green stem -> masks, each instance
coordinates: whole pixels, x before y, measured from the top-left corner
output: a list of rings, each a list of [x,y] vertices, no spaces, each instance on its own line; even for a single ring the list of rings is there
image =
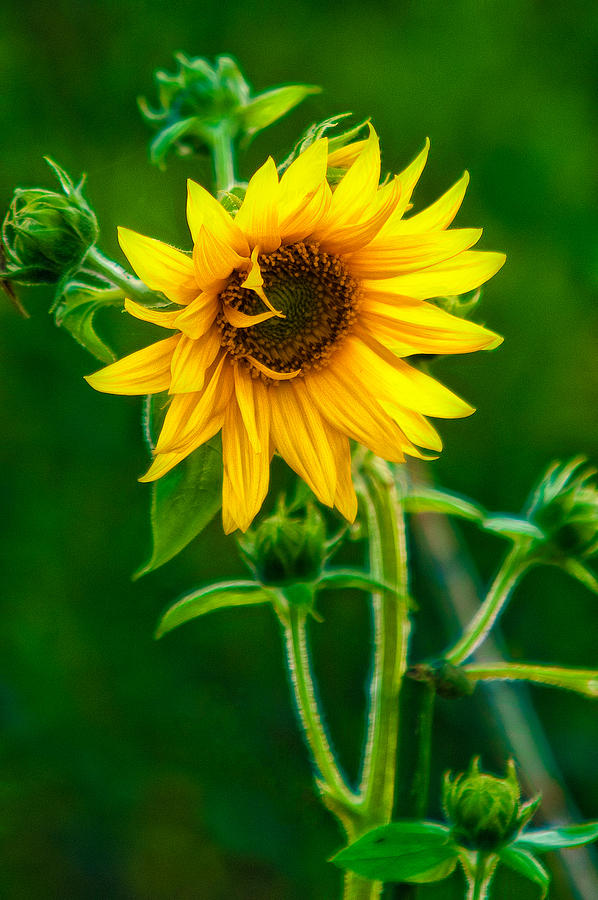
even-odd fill
[[[155,292],[151,291],[141,280],[129,274],[118,264],[101,253],[96,247],[92,247],[88,252],[85,258],[85,267],[105,278],[116,287],[122,290],[125,297],[134,299],[141,303],[146,304],[152,302],[157,303],[157,298]]]
[[[290,604],[285,628],[287,656],[297,707],[306,738],[320,777],[320,788],[325,795],[343,810],[346,829],[351,832],[350,822],[354,819],[359,798],[348,786],[341,773],[326,733],[314,686],[310,663],[306,628],[307,612]]]
[[[229,126],[226,122],[222,122],[213,132],[212,143],[212,150],[214,173],[214,178],[216,191],[230,191],[235,184],[236,180],[234,161],[234,148]]]
[[[470,656],[485,639],[505,607],[515,586],[521,577],[531,564],[528,552],[528,541],[516,543],[505,559],[498,572],[486,598],[458,641],[444,656],[446,660],[454,665],[458,665]]]
[[[503,662],[491,662],[483,664],[469,664],[462,667],[461,671],[473,682],[480,680],[523,680],[574,691],[593,698],[598,697],[598,670],[574,669],[555,666],[549,666]]]
[[[467,875],[468,885],[467,887],[466,900],[488,900],[490,886],[496,866],[496,858],[479,851],[475,855],[475,862],[472,873]]]

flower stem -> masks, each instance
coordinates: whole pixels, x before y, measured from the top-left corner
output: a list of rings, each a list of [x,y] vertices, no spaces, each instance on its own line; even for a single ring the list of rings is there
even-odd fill
[[[598,670],[575,669],[556,666],[547,666],[532,664],[524,664],[500,661],[482,664],[474,663],[462,667],[463,673],[473,682],[480,680],[523,680],[578,692],[586,696],[593,697],[598,697]]]
[[[475,855],[475,863],[471,874],[467,873],[467,879],[468,883],[467,887],[466,900],[489,900],[489,890],[496,866],[496,857],[478,851]]]
[[[125,297],[132,298],[142,303],[156,302],[157,298],[155,292],[151,291],[141,280],[129,274],[118,264],[101,253],[96,247],[92,247],[88,252],[85,258],[85,267],[95,273],[100,275],[116,287],[121,289]]]
[[[234,160],[234,149],[232,137],[227,122],[223,121],[213,132],[211,148],[212,152],[214,172],[214,178],[216,191],[230,191],[235,184],[236,180]]]
[[[508,602],[514,588],[521,577],[531,564],[528,552],[528,541],[517,542],[505,559],[498,572],[486,598],[458,641],[444,656],[446,660],[454,665],[458,665],[470,656],[484,641]]]
[[[287,657],[297,708],[307,741],[319,774],[321,791],[337,806],[346,811],[343,818],[350,821],[354,818],[359,798],[349,787],[340,771],[335,755],[330,745],[320,710],[313,681],[309,656],[306,627],[307,613],[301,609],[289,604],[285,629]],[[346,829],[352,830],[347,822]]]

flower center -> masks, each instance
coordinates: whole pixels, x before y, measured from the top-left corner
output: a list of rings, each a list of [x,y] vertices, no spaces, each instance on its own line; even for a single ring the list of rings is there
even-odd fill
[[[282,312],[286,318],[275,317],[246,328],[235,328],[227,320],[221,311],[217,320],[222,336],[222,344],[234,358],[245,361],[255,377],[264,375],[251,363],[251,357],[276,372],[285,373],[324,366],[334,350],[355,321],[359,296],[358,283],[348,272],[340,258],[320,250],[319,244],[298,242],[259,257],[264,292],[274,308]],[[220,302],[249,315],[264,313],[264,304],[254,291],[240,287],[246,273],[234,272],[220,295]]]

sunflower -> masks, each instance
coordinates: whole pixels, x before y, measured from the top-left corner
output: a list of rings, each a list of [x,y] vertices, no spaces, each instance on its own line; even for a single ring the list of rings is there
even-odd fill
[[[267,494],[271,457],[277,451],[325,505],[334,506],[350,521],[355,518],[357,503],[351,476],[350,438],[391,462],[404,462],[405,455],[422,456],[421,448],[440,452],[441,438],[425,416],[451,418],[469,415],[474,409],[445,387],[404,360],[411,355],[462,353],[498,346],[502,338],[475,323],[452,316],[426,300],[473,290],[492,276],[504,264],[504,254],[469,250],[481,236],[481,229],[447,229],[459,209],[468,183],[467,172],[447,193],[421,213],[403,218],[427,157],[428,145],[407,169],[380,187],[380,149],[377,135],[372,127],[368,138],[329,154],[327,138],[320,138],[297,157],[280,178],[272,157],[250,179],[242,205],[234,218],[199,184],[188,182],[187,218],[194,245],[192,256],[159,241],[121,227],[119,243],[138,275],[151,289],[165,294],[172,307],[152,310],[126,299],[126,312],[174,333],[112,364],[86,379],[98,391],[121,394],[169,392],[170,401],[145,481],[157,480],[218,432],[222,430],[224,531],[247,530]],[[328,167],[345,171],[333,189],[327,178]]]

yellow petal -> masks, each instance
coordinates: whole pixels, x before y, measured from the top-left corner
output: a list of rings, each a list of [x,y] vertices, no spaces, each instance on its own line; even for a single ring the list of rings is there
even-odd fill
[[[234,381],[236,400],[249,438],[255,451],[259,452],[262,448],[258,434],[256,419],[256,393],[268,390],[261,380],[252,378],[246,366],[237,363],[234,367]]]
[[[230,215],[218,201],[204,188],[199,184],[189,179],[187,183],[187,218],[191,234],[194,242],[196,241],[202,224],[206,226],[220,241],[228,245],[241,256],[248,257],[250,252],[248,243],[241,230]]]
[[[256,293],[271,312],[280,317],[285,318],[282,312],[275,309],[268,299],[263,289],[263,279],[259,262],[260,247],[256,246],[252,252],[248,274],[241,286]]]
[[[362,152],[367,142],[366,140],[360,140],[346,145],[330,153],[328,157],[328,166],[331,168],[349,168],[356,160]]]
[[[224,316],[231,325],[236,328],[245,328],[253,326],[269,319],[277,315],[276,311],[266,311],[262,313],[251,315],[244,313],[240,310],[236,309],[226,304],[222,307]]]
[[[303,383],[297,386],[293,383],[279,385],[270,392],[272,424],[272,435],[275,446],[288,464],[308,485],[322,503],[329,506],[333,505],[336,492],[337,475],[333,452],[327,437],[327,429],[317,409],[311,401]]]
[[[354,224],[336,227],[328,236],[320,238],[318,228],[314,233],[315,239],[321,239],[323,247],[327,252],[340,255],[349,254],[359,250],[371,242],[378,234],[399,201],[401,194],[401,187],[398,179],[394,179],[383,191],[377,192],[384,196],[380,203],[376,197],[367,211],[366,217]]]
[[[334,429],[328,428],[327,435],[334,454],[337,473],[337,480],[334,505],[347,520],[352,523],[355,519],[358,507],[356,495],[352,479],[350,444],[348,438]]]
[[[270,368],[252,356],[248,355],[246,358],[251,364],[251,365],[270,378],[276,381],[287,381],[292,379],[299,375],[302,369],[298,369],[290,372],[279,372]]]
[[[135,352],[86,377],[86,381],[96,390],[108,393],[131,395],[156,393],[168,389],[171,378],[170,367],[172,356],[181,337],[177,334]]]
[[[440,231],[414,235],[378,236],[366,247],[348,257],[348,265],[351,272],[358,277],[366,279],[387,279],[397,275],[416,272],[454,257],[466,250],[478,241],[482,233],[481,229],[457,229],[449,231]]]
[[[379,403],[410,441],[422,447],[437,451],[442,451],[442,441],[436,429],[419,413],[405,407],[393,400],[386,398]],[[410,454],[410,449],[405,446],[405,452]]]
[[[444,418],[455,418],[469,415],[474,411],[472,407],[434,379],[397,358],[380,344],[372,339],[365,333],[356,328],[345,340],[345,346],[350,353],[355,377],[363,383],[376,382],[377,393],[381,401],[388,400],[423,414]]]
[[[173,355],[171,366],[172,378],[170,388],[170,393],[185,393],[201,391],[203,389],[206,371],[214,361],[221,347],[220,336],[220,330],[214,326],[202,338],[196,341],[183,335]]]
[[[353,378],[351,357],[343,347],[333,356],[331,364],[327,368],[314,372],[310,372],[305,378],[305,385],[313,403],[317,406],[324,417],[336,430],[346,435],[372,450],[377,455],[392,462],[404,462],[403,450],[404,436],[391,419],[382,409],[367,388]]]
[[[196,340],[206,333],[213,324],[220,308],[220,304],[216,292],[204,292],[176,317],[176,326],[189,337]]]
[[[436,297],[457,295],[473,290],[491,278],[504,264],[506,257],[503,253],[477,251],[466,251],[452,258],[426,268],[380,282],[372,281],[363,283],[364,290],[373,295],[376,291],[393,293],[423,300]]]
[[[268,491],[270,460],[269,454],[266,450],[256,452],[246,431],[241,413],[236,403],[232,400],[226,409],[222,433],[223,463],[225,477],[230,481],[231,489],[223,493],[223,498],[230,510],[230,516],[238,525],[245,532],[260,509]],[[269,404],[258,401],[255,408],[257,425],[260,442],[264,447],[268,447],[269,419]]]
[[[197,238],[194,246],[193,257],[197,282],[204,291],[214,287],[218,288],[221,282],[228,278],[234,269],[247,265],[247,259],[241,256],[226,242],[202,225],[199,230]]]
[[[165,243],[137,233],[126,228],[118,227],[118,235],[120,246],[139,277],[151,290],[162,292],[172,302],[185,305],[191,302],[199,293],[192,260],[189,256]]]
[[[332,192],[327,181],[323,181],[314,194],[292,215],[286,217],[280,224],[281,238],[285,244],[289,244],[304,240],[313,234],[318,225],[325,217],[328,212],[332,198]]]
[[[252,246],[259,245],[263,253],[269,253],[277,249],[280,244],[280,233],[278,215],[279,182],[275,163],[270,156],[265,164],[254,174],[249,183],[243,203],[234,221],[242,231]]]
[[[191,444],[195,447],[204,442],[208,438],[198,439],[210,430],[210,436],[218,430],[223,420],[224,410],[232,394],[233,382],[231,366],[224,354],[211,373],[203,391],[175,396],[165,419],[156,447],[156,452],[161,453],[184,449]],[[174,403],[181,397],[189,397],[187,403]],[[212,431],[215,422],[221,423]]]
[[[151,309],[126,298],[124,302],[125,310],[131,315],[140,320],[155,324],[161,327],[173,330],[179,328],[175,321],[181,312],[180,308],[172,310]]]
[[[278,206],[281,230],[283,234],[286,225],[297,217],[313,197],[323,188],[326,181],[326,171],[328,152],[328,138],[322,138],[315,142],[302,153],[291,164],[280,180],[280,189]]]
[[[430,206],[419,213],[406,219],[398,220],[394,217],[382,231],[382,234],[393,234],[422,233],[426,231],[444,230],[452,223],[463,201],[469,181],[469,175],[466,171],[461,179],[448,191]]]
[[[401,199],[393,216],[395,220],[400,218],[408,208],[415,187],[422,173],[426,163],[429,151],[430,145],[429,139],[427,138],[423,149],[409,166],[397,176],[400,181],[402,190],[401,195]]]
[[[427,354],[445,354],[470,352],[497,347],[502,341],[501,337],[473,322],[453,316],[446,312],[422,301],[419,307],[406,306],[404,310],[398,305],[394,307],[389,304],[366,298],[360,310],[360,324],[378,340],[398,355],[403,356],[422,353]]]
[[[336,228],[352,224],[359,220],[375,197],[378,187],[380,172],[380,158],[379,141],[375,131],[370,124],[370,133],[364,147],[357,160],[343,177],[334,191],[329,210],[318,228],[318,233],[322,239],[333,234]]]

